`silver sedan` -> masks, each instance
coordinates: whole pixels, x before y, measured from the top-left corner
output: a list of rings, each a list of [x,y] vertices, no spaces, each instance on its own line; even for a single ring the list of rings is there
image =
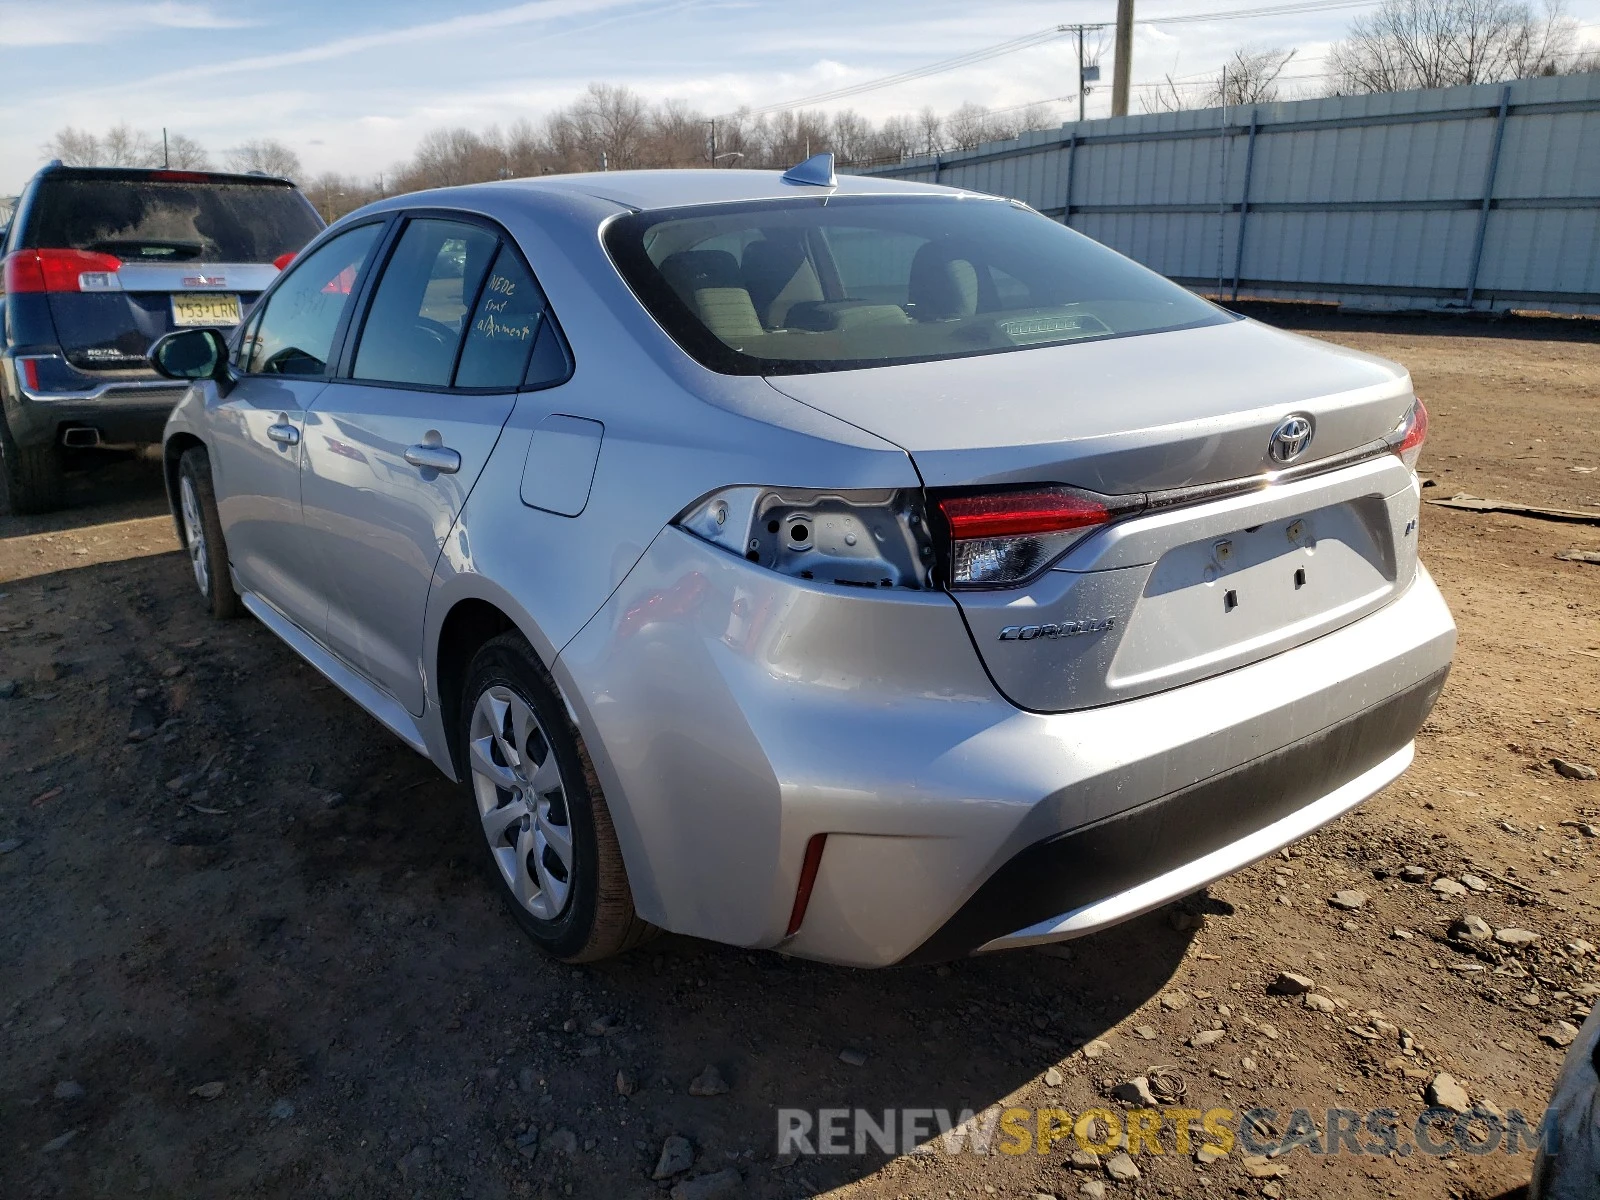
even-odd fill
[[[1402,367],[1242,320],[1018,203],[957,190],[835,175],[825,156],[786,174],[734,171],[612,173],[492,183],[387,199],[341,220],[301,253],[234,331],[180,330],[151,350],[160,371],[191,383],[165,430],[168,492],[200,593],[218,618],[248,611],[462,789],[491,877],[534,942],[569,962],[615,954],[661,929],[851,965],[923,962],[1080,936],[1183,896],[1334,819],[1401,775],[1451,662],[1456,631],[1416,551],[1424,412]]]

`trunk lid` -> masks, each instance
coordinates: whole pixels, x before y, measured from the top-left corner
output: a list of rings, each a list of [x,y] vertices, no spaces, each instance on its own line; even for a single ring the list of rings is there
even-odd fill
[[[1253,476],[1268,469],[1267,446],[1273,430],[1289,413],[1309,413],[1317,425],[1306,460],[1331,456],[1387,435],[1400,422],[1413,398],[1406,370],[1378,358],[1244,320],[1223,325],[872,369],[771,377],[768,383],[781,392],[893,442],[911,454],[928,488],[1055,481],[1110,494],[1151,491]]]
[[[1111,495],[1147,493],[1263,477],[1281,467],[1267,455],[1274,432],[1291,414],[1310,416],[1314,436],[1295,468],[1379,442],[1402,421],[1414,400],[1409,375],[1395,364],[1247,321],[1225,325],[931,363],[770,379],[777,390],[903,446],[935,501],[941,489],[1063,484]],[[1395,455],[1384,452],[1343,466],[1192,503],[1150,508],[1092,532],[1043,573],[1015,587],[953,590],[976,647],[1000,690],[1021,707],[1049,713],[1093,706],[1161,691],[1270,656],[1357,620],[1403,592],[1416,571],[1416,477]]]

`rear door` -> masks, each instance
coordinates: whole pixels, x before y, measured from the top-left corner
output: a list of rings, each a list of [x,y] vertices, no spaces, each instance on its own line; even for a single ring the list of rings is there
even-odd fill
[[[62,350],[71,367],[88,372],[147,372],[147,349],[154,339],[176,327],[194,326],[232,327],[279,272],[279,265],[318,234],[323,224],[305,197],[286,181],[196,171],[56,170],[43,175],[31,203],[23,245],[44,256],[51,314]]]
[[[418,715],[425,708],[421,658],[423,619],[433,570],[450,530],[512,411],[544,313],[544,299],[518,251],[492,226],[458,217],[414,216],[399,230],[341,377],[318,396],[307,414],[303,498],[307,534],[314,548],[317,575],[329,601],[323,640],[335,653]]]
[[[327,603],[302,529],[301,480],[306,410],[327,385],[328,365],[350,316],[352,295],[385,227],[378,221],[341,232],[298,261],[247,326],[238,354],[239,379],[225,396],[212,389],[208,404],[209,447],[220,515],[232,566],[244,588],[269,602],[297,625],[315,636],[323,626]]]

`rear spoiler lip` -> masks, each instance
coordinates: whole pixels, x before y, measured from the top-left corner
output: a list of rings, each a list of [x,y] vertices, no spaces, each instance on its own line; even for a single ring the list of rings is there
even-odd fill
[[[171,167],[140,168],[130,167],[85,167],[51,164],[38,171],[38,177],[70,177],[117,181],[146,181],[165,175],[184,176],[201,176],[205,182],[283,186],[298,190],[294,180],[261,172],[227,172],[208,169],[200,170]]]

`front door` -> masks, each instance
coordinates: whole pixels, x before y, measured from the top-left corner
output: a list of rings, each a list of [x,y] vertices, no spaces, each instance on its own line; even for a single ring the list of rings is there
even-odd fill
[[[334,381],[315,400],[305,422],[303,500],[307,533],[315,549],[316,571],[329,600],[323,641],[339,656],[418,715],[423,711],[425,692],[421,655],[424,614],[432,575],[444,543],[514,406],[543,309],[543,300],[521,257],[490,227],[436,218],[414,218],[403,229],[376,288],[353,354],[348,378]]]
[[[327,384],[328,360],[355,283],[382,230],[382,224],[368,224],[335,237],[292,266],[289,274],[268,296],[264,309],[250,318],[238,357],[239,378],[225,396],[213,390],[210,400],[211,457],[219,514],[232,566],[242,588],[261,597],[313,635],[322,628],[326,602],[317,583],[302,530],[301,475],[305,413]]]

